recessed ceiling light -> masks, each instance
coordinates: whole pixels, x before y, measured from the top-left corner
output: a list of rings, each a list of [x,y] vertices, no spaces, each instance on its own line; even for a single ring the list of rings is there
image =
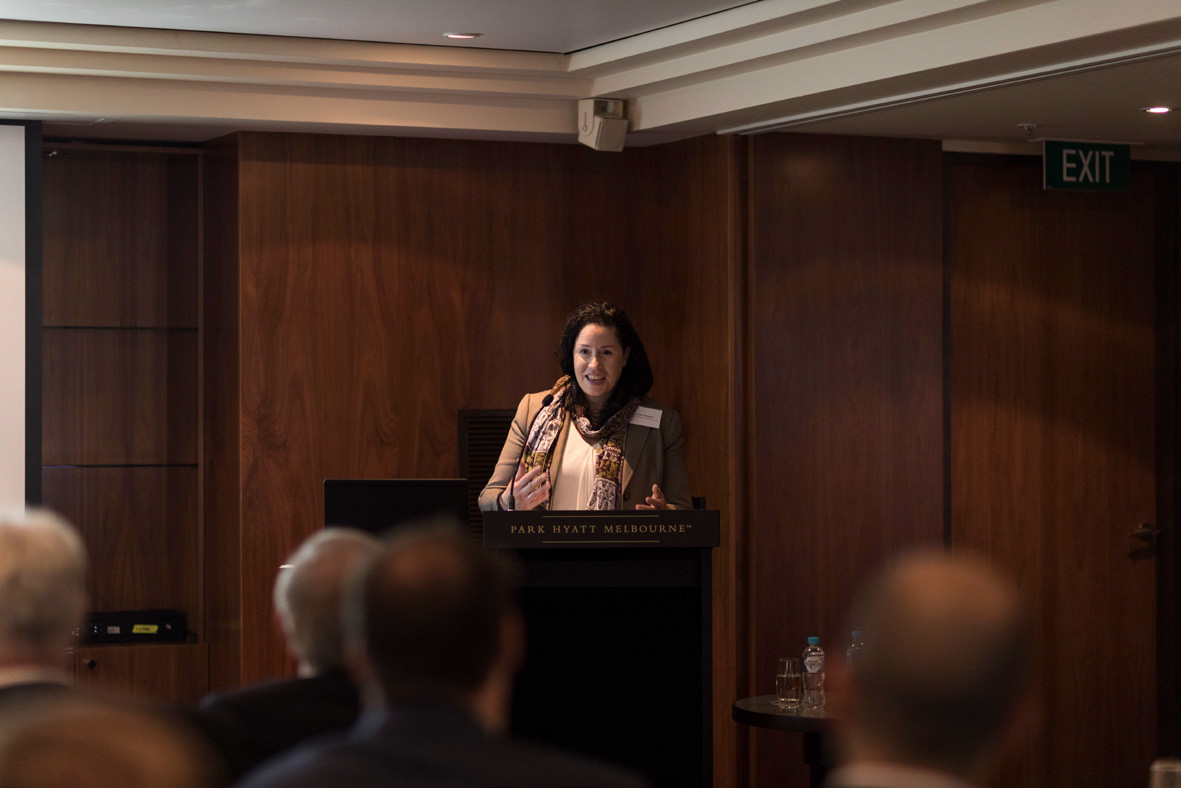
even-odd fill
[[[482,33],[448,33],[443,36],[450,39],[472,39],[477,38],[483,35]]]
[[[1163,106],[1155,106],[1153,107],[1147,107],[1143,109],[1143,111],[1152,114],[1166,114],[1170,112],[1172,108]]]

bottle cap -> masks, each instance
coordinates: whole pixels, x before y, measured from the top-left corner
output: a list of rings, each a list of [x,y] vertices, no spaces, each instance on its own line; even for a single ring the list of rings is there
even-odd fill
[[[861,640],[862,636],[862,631],[858,630],[852,630],[852,638],[855,640]]]
[[[820,639],[816,636],[811,636],[807,638],[808,645],[818,645]]]

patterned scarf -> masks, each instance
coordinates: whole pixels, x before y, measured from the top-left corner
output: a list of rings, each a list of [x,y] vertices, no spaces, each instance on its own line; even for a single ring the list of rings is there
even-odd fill
[[[627,427],[641,401],[634,396],[600,428],[594,431],[584,405],[578,406],[569,414],[579,432],[592,443],[602,442],[595,461],[594,476],[588,510],[617,510],[621,504],[624,445]],[[562,403],[572,382],[570,376],[562,376],[551,389],[552,402],[538,413],[528,434],[522,462],[526,471],[539,466],[548,471],[552,461],[552,450],[563,425],[567,412]],[[547,503],[538,508],[549,508]]]

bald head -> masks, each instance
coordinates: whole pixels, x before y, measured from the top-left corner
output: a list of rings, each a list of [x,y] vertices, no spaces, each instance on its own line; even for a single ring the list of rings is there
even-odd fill
[[[74,630],[82,624],[87,608],[86,580],[87,556],[82,540],[72,525],[59,516],[47,510],[28,509],[0,515],[0,664],[38,663],[56,666],[60,664],[62,651],[72,642]]]
[[[293,553],[277,576],[274,589],[274,603],[291,651],[299,661],[301,675],[315,675],[343,666],[343,638],[341,616],[344,587],[351,574],[376,552],[381,543],[376,537],[356,529],[332,527],[317,533],[308,539]]]
[[[33,788],[72,786],[79,788],[120,788],[128,785],[143,788],[205,788],[225,784],[215,766],[218,761],[207,745],[178,721],[145,708],[65,694],[48,702],[44,699],[13,704],[0,712],[0,784]]]
[[[850,739],[852,746],[905,763],[933,767],[965,775],[975,768],[996,739],[1025,688],[1029,628],[1015,586],[978,559],[929,552],[910,555],[886,568],[863,594],[854,612],[867,644],[852,678],[853,697]]]

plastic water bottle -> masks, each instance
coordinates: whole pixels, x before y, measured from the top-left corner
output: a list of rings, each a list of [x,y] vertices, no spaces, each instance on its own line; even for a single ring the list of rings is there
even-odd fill
[[[823,710],[825,705],[825,694],[824,690],[825,674],[825,654],[819,645],[819,638],[811,635],[808,639],[808,646],[803,652],[802,657],[804,677],[804,688],[802,705],[805,710]]]
[[[863,648],[862,632],[858,630],[854,630],[851,634],[851,640],[849,645],[846,650],[846,660],[847,666],[850,672],[856,671],[858,662]]]

